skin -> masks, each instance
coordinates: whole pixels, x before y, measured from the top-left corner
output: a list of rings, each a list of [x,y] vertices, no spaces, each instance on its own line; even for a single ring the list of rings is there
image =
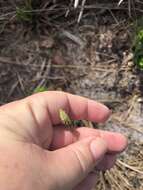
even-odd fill
[[[99,171],[109,169],[114,165],[117,155],[125,149],[127,145],[127,139],[122,135],[118,133],[113,133],[105,131],[82,127],[77,129],[73,132],[66,130],[62,125],[58,113],[59,109],[63,109],[69,114],[72,119],[85,119],[98,122],[105,122],[111,114],[110,110],[102,104],[96,102],[85,98],[62,92],[50,91],[52,92],[47,92],[36,94],[24,99],[4,105],[0,107],[0,178],[0,189],[9,190],[58,190],[89,190],[94,186],[97,180]]]

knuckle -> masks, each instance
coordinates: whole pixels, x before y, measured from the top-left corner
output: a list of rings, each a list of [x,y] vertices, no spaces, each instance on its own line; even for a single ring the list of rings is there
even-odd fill
[[[75,148],[77,149],[73,149],[73,153],[78,163],[79,169],[81,173],[87,173],[88,169],[89,171],[91,161],[90,160],[88,155],[86,155],[84,151],[80,148]]]

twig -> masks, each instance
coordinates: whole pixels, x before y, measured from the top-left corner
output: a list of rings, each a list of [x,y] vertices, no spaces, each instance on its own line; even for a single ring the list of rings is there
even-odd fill
[[[113,13],[112,10],[109,9],[109,11],[115,21],[118,26],[119,24],[119,22]]]
[[[118,117],[113,116],[112,119],[118,122],[122,125],[135,130],[138,132],[143,134],[143,128],[141,127],[136,127],[131,124],[121,121]]]
[[[124,121],[127,121],[127,119],[131,113],[135,105],[135,103],[138,97],[137,95],[134,95],[132,99],[131,100],[131,104],[127,112],[124,117]]]
[[[64,36],[65,36],[74,42],[82,47],[84,47],[84,42],[78,37],[73,34],[72,34],[68,31],[63,30],[65,31],[62,32]]]
[[[129,182],[127,178],[124,177],[126,176],[124,176],[120,173],[122,172],[117,169],[118,174],[121,179],[122,180],[123,180],[128,187],[132,187],[132,186]]]
[[[111,180],[112,181],[113,181],[118,188],[118,189],[123,190],[119,184],[117,182],[115,178],[114,180],[114,178],[110,173],[108,170],[107,172],[106,172],[109,177]]]
[[[20,81],[16,81],[12,86],[8,94],[7,98],[9,98],[13,93],[19,82]]]
[[[84,8],[84,6],[86,2],[86,0],[82,0],[82,2],[81,9],[79,15],[77,23],[78,22],[79,23],[83,14]]]
[[[40,76],[42,77],[37,77],[31,80],[31,82],[35,82],[43,79],[46,80],[62,80],[62,81],[66,78],[64,77],[56,76],[58,77],[47,76]]]
[[[22,66],[20,67],[26,66],[27,66],[27,65],[23,63],[24,64],[20,64],[15,61],[13,61],[8,58],[4,57],[0,57],[0,63],[5,64],[9,64],[17,66]]]
[[[79,4],[79,0],[75,0],[74,3],[74,8],[76,9],[77,8]]]
[[[14,10],[13,12],[5,13],[7,14],[0,15],[0,19],[2,19],[4,17],[10,16],[15,14],[16,12]]]
[[[101,171],[100,175],[102,186],[103,188],[101,189],[106,190],[106,186],[105,183],[106,185],[103,174]]]
[[[120,6],[124,0],[120,0],[118,3],[118,6]]]
[[[129,17],[131,17],[131,0],[128,0],[128,7]]]
[[[141,171],[136,168],[125,163],[120,160],[117,160],[117,164],[118,163],[129,169],[138,173],[142,175],[143,175],[143,171]]]
[[[23,80],[20,76],[18,72],[16,70],[17,76],[17,78],[20,85],[21,89],[25,96],[25,88],[23,84]]]
[[[64,64],[60,65],[52,64],[53,69],[54,68],[59,68],[57,69],[61,68],[65,68],[80,69],[89,69],[89,66],[85,66],[81,65],[83,66],[79,65],[71,65],[73,64],[69,65]],[[108,71],[113,72],[116,70],[112,68],[112,70],[110,66],[110,68],[100,67],[96,68],[98,67],[93,67],[89,70],[103,71],[103,72],[108,70]]]

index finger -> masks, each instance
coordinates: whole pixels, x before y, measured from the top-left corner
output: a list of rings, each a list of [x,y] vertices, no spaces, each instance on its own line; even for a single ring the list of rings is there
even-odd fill
[[[106,121],[110,114],[110,110],[105,106],[102,104],[92,100],[80,96],[74,95],[68,93],[55,91],[51,91],[49,92],[45,92],[37,94],[36,94],[31,98],[32,102],[36,101],[37,102],[45,107],[48,111],[52,124],[56,125],[61,123],[61,120],[59,116],[59,109],[62,109],[66,111],[72,119],[76,119],[81,120],[79,119],[84,119],[96,122],[102,122]]]

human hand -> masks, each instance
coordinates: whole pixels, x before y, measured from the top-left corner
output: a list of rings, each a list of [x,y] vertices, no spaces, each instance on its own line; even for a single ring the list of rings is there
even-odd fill
[[[7,190],[72,190],[70,189],[79,190],[90,190],[98,178],[96,174],[100,170],[105,170],[111,168],[114,164],[116,157],[116,155],[125,149],[127,145],[127,141],[125,137],[120,134],[103,131],[84,127],[78,128],[73,132],[67,130],[63,127],[59,117],[58,109],[64,109],[69,114],[72,119],[85,119],[98,122],[104,122],[109,117],[110,113],[109,109],[102,105],[94,101],[81,97],[61,92],[44,92],[29,97],[0,107],[0,150],[1,154],[0,159],[0,189]],[[95,167],[97,172],[92,172]]]

